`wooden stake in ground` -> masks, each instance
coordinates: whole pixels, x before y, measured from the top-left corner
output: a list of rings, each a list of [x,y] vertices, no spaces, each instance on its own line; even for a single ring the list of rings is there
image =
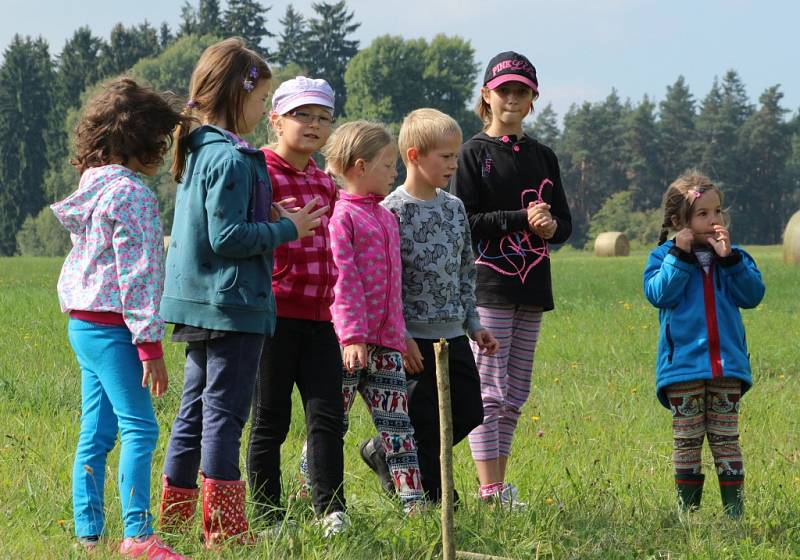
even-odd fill
[[[436,372],[439,403],[440,453],[442,490],[441,513],[442,551],[444,560],[455,560],[455,542],[453,533],[454,489],[452,458],[452,422],[449,369],[449,348],[447,340],[442,337],[439,342],[434,344],[436,363]]]
[[[506,558],[463,551],[456,551],[453,519],[454,515],[454,486],[452,457],[453,437],[449,366],[449,347],[446,339],[440,338],[439,342],[434,344],[438,398],[439,403],[440,455],[442,492],[441,511],[442,555],[443,560],[455,560],[459,558],[466,560],[511,560]]]

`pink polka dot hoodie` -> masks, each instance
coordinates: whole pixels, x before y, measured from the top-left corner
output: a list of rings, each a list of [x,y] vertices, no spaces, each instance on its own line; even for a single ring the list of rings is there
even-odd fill
[[[78,189],[65,199],[52,205],[51,209],[59,221],[70,233],[73,246],[63,265],[57,287],[61,310],[78,318],[97,317],[99,323],[126,325],[132,334],[132,341],[138,348],[141,359],[154,359],[162,356],[160,342],[164,335],[164,323],[159,314],[164,274],[164,251],[162,230],[156,196],[133,171],[121,165],[107,165],[86,170],[82,175]],[[117,314],[121,321],[112,319]]]
[[[329,224],[333,257],[339,273],[334,290],[335,299],[331,309],[335,331],[342,346],[361,343],[381,346],[402,352],[406,351],[405,332],[402,303],[400,239],[398,222],[393,214],[378,204],[384,197],[376,195],[361,196],[348,193],[342,190]]]

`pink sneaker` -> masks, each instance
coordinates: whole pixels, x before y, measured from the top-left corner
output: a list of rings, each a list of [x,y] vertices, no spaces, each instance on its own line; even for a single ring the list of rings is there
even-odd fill
[[[122,541],[119,548],[119,553],[123,556],[130,558],[145,558],[148,560],[191,560],[187,557],[179,554],[153,534],[149,536],[146,540],[140,541],[134,538],[127,538]]]

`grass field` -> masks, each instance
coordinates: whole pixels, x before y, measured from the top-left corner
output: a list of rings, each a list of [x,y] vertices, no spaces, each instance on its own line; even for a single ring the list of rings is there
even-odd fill
[[[700,513],[678,516],[672,479],[670,415],[655,399],[653,369],[657,331],[657,313],[641,295],[641,273],[646,254],[641,252],[625,258],[598,259],[576,251],[553,256],[557,310],[546,315],[535,363],[533,393],[520,422],[508,476],[532,506],[522,514],[487,510],[474,498],[476,481],[466,442],[455,450],[456,484],[465,502],[455,519],[458,549],[521,558],[800,558],[800,343],[800,269],[783,265],[779,247],[755,247],[751,249],[768,284],[766,299],[756,310],[744,312],[756,385],[743,401],[741,433],[747,471],[745,516],[739,523],[723,517],[715,477],[709,476]],[[0,259],[0,558],[81,558],[82,553],[73,548],[70,475],[79,422],[79,371],[66,339],[64,317],[59,313],[55,289],[59,259]],[[375,479],[357,456],[357,443],[370,433],[371,424],[364,405],[356,405],[346,441],[346,494],[354,528],[346,535],[326,542],[310,521],[307,503],[292,506],[298,529],[252,548],[205,552],[196,538],[167,539],[181,550],[198,558],[438,558],[438,510],[407,521],[393,502],[382,495]],[[155,404],[162,431],[152,470],[153,504],[157,508],[159,475],[171,423],[178,406],[181,381],[181,346],[166,344],[172,385],[167,395]],[[110,459],[106,490],[107,538],[97,558],[111,557],[121,534],[118,496],[114,485],[117,450]],[[284,455],[285,481],[291,486],[303,435],[299,405]],[[704,456],[706,473],[714,470],[707,449]]]

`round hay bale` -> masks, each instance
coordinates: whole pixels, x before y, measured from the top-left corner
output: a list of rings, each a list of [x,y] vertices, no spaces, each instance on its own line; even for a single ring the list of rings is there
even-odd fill
[[[800,211],[793,214],[786,226],[783,237],[783,248],[784,262],[788,264],[800,265]]]
[[[629,242],[627,236],[622,232],[605,232],[598,235],[595,241],[594,250],[595,256],[602,257],[629,256]]]

